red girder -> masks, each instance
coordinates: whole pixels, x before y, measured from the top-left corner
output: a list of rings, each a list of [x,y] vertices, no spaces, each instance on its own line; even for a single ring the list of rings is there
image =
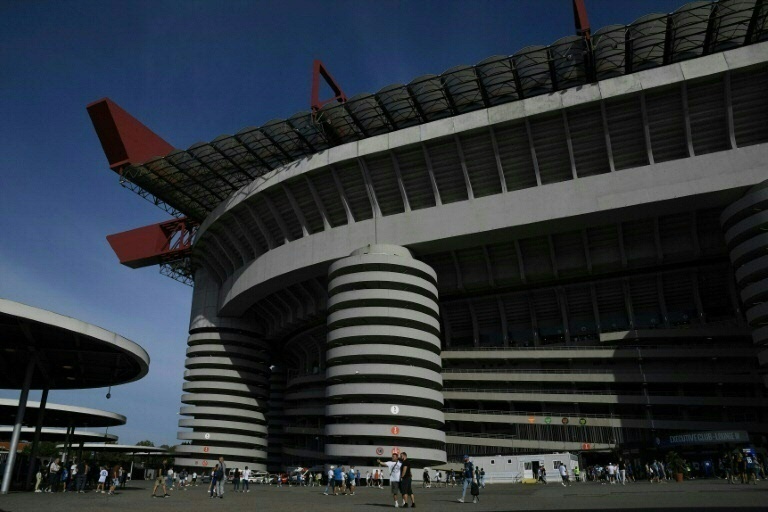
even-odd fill
[[[342,103],[347,101],[347,97],[338,84],[328,71],[320,60],[314,60],[313,65],[312,87],[311,100],[311,108],[315,113],[323,106],[328,103],[335,101]],[[320,100],[319,96],[320,88],[320,76],[324,79],[326,83],[332,90],[335,96],[329,99],[324,100]]]
[[[587,14],[586,7],[583,0],[572,0],[573,10],[576,32],[577,35],[589,40],[591,35],[591,31]]]
[[[198,226],[196,223],[185,218],[181,218],[163,222],[107,236],[107,240],[122,264],[134,269],[182,259],[191,255],[192,241]]]
[[[142,163],[150,160],[155,157],[165,156],[175,148],[160,137],[108,98],[104,98],[88,105],[87,110],[112,170],[119,171],[120,167],[130,163]]]

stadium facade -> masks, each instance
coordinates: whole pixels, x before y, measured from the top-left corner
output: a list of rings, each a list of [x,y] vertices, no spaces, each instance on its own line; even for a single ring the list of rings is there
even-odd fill
[[[464,453],[481,454],[567,451],[641,453],[671,435],[702,431],[746,431],[753,443],[765,443],[768,421],[764,366],[768,336],[768,233],[768,143],[768,2],[725,1],[691,3],[669,15],[648,15],[629,25],[608,26],[587,37],[574,36],[416,80],[220,138],[122,169],[124,178],[200,223],[192,249],[194,290],[181,413],[177,464],[201,466],[219,455],[260,468],[339,461],[362,465],[404,449],[419,465],[456,460]]]

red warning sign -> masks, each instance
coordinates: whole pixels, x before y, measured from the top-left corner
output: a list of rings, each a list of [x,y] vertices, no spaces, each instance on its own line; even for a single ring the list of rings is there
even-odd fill
[[[400,431],[399,427],[397,426],[393,426],[391,429],[391,433],[394,435],[398,435]]]
[[[535,417],[531,416],[529,417],[528,418],[528,422],[532,424],[535,423]]]
[[[207,466],[208,465],[208,461],[204,460],[202,463],[203,466]]]
[[[209,447],[207,446],[206,445],[203,449],[204,452],[207,453],[209,452]]]
[[[382,447],[378,447],[377,449],[376,447],[376,454],[380,456],[381,455],[382,455],[384,451]]]
[[[393,447],[391,453],[394,454],[399,454],[400,451],[398,447]]]
[[[582,449],[585,450],[590,450],[591,448],[591,444],[589,443],[583,443],[582,445]]]

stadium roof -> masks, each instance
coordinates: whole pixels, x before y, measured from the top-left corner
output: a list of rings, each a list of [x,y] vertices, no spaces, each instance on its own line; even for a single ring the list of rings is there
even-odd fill
[[[287,119],[273,120],[260,127],[246,128],[233,135],[223,135],[208,143],[198,143],[185,150],[178,150],[144,161],[125,161],[111,167],[121,175],[121,183],[176,216],[185,216],[200,222],[233,192],[273,169],[334,146],[424,123],[526,98],[550,93],[605,79],[695,58],[768,39],[768,3],[752,0],[692,1],[670,14],[647,14],[629,25],[610,25],[594,32],[591,37],[566,36],[547,46],[529,46],[510,56],[492,56],[473,66],[456,66],[439,75],[423,75],[406,85],[396,84],[385,87],[374,94],[359,94],[342,103],[328,104],[316,112],[300,112]],[[164,148],[166,143],[158,138],[157,148]]]

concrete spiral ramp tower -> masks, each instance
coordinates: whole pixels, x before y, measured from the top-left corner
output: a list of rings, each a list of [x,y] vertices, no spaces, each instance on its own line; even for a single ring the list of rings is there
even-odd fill
[[[428,265],[414,259],[406,248],[390,245],[369,245],[332,264],[329,270],[326,371],[328,404],[326,410],[326,456],[360,464],[372,463],[376,458],[386,459],[394,452],[406,451],[416,466],[446,462],[440,347],[440,324],[435,272]]]
[[[205,278],[205,273],[201,271],[197,274],[192,315],[185,367],[182,401],[180,427],[187,430],[178,432],[178,438],[186,443],[177,447],[175,462],[177,466],[201,468],[205,471],[213,468],[219,457],[224,457],[232,468],[248,466],[253,470],[266,471],[267,451],[267,421],[265,415],[268,402],[269,365],[268,344],[258,337],[249,323],[238,319],[219,318],[215,314],[216,289]]]
[[[730,252],[730,258],[734,268],[737,285],[747,321],[752,331],[753,342],[761,347],[768,344],[768,283],[768,231],[768,181],[753,187],[740,199],[725,209],[720,218],[724,231],[726,243]],[[760,361],[764,360],[765,356],[761,354]]]

